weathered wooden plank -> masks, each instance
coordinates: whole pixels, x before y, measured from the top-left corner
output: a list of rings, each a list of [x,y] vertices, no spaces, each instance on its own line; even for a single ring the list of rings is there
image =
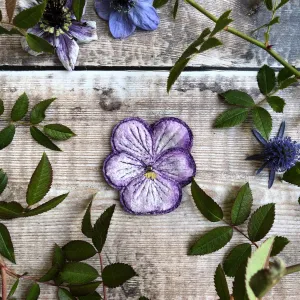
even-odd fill
[[[1,129],[15,99],[25,90],[34,105],[39,100],[55,96],[59,99],[48,110],[46,123],[60,122],[69,126],[77,133],[77,137],[59,144],[64,149],[62,153],[47,152],[54,169],[54,182],[49,197],[68,191],[70,195],[60,207],[42,216],[5,222],[9,228],[15,245],[17,261],[16,271],[20,272],[27,271],[36,276],[40,275],[48,268],[54,243],[62,245],[71,239],[81,239],[80,222],[90,197],[94,192],[99,191],[93,206],[93,219],[97,218],[104,209],[113,203],[118,203],[118,194],[104,182],[100,169],[103,161],[110,151],[109,139],[113,125],[125,117],[138,116],[153,122],[164,116],[173,116],[181,118],[189,124],[195,135],[193,153],[198,167],[197,180],[204,189],[220,203],[228,217],[234,192],[248,180],[253,188],[255,207],[273,201],[277,204],[276,221],[271,233],[287,236],[292,242],[281,256],[288,264],[299,263],[298,246],[299,242],[300,208],[298,202],[299,188],[277,181],[271,190],[267,190],[267,173],[263,172],[261,176],[253,176],[258,164],[245,161],[245,157],[258,151],[260,146],[250,134],[251,124],[247,123],[237,128],[225,130],[212,130],[212,124],[216,116],[226,108],[216,94],[231,88],[240,88],[247,91],[256,98],[260,98],[254,72],[185,72],[169,96],[165,92],[167,72],[74,72],[67,75],[63,72],[2,72],[0,80],[1,87],[0,96],[4,101],[7,109],[0,122]],[[229,246],[210,256],[190,257],[186,255],[188,247],[197,237],[217,225],[209,223],[197,211],[191,199],[189,188],[185,188],[184,201],[177,210],[168,215],[152,217],[138,217],[125,213],[118,204],[105,249],[105,263],[118,261],[132,264],[140,276],[131,281],[124,287],[109,291],[110,299],[137,299],[141,294],[153,299],[217,300],[213,284],[213,273],[218,264],[229,250]],[[0,153],[0,165],[9,175],[9,187],[2,198],[24,202],[28,181],[44,150],[32,141],[27,128],[20,127],[12,144]],[[287,133],[298,141],[300,137],[298,126],[299,91],[295,87],[281,94],[288,101],[284,116],[274,114],[275,129],[283,118],[287,121]],[[298,282],[293,274],[279,284],[266,299],[298,299]],[[55,299],[55,289],[43,285],[41,299]],[[27,286],[25,282],[17,295],[17,299],[24,299],[24,291]],[[235,234],[232,244],[246,242],[243,238]],[[94,260],[95,267],[98,262]]]
[[[106,22],[98,18],[93,9],[93,1],[88,1],[87,15],[86,19],[97,20],[97,24],[99,40],[89,44],[82,45],[77,65],[86,67],[109,66],[161,66],[171,67],[188,44],[194,40],[205,27],[212,26],[211,22],[188,5],[182,1],[176,22],[172,19],[171,12],[172,3],[167,7],[160,10],[161,23],[159,29],[154,32],[146,32],[138,31],[131,37],[125,40],[115,40],[110,36]],[[258,67],[265,63],[276,66],[280,65],[261,49],[251,45],[232,35],[224,33],[221,37],[225,44],[223,48],[210,51],[200,56],[191,63],[192,66],[225,67]],[[279,13],[282,24],[274,26],[271,42],[276,50],[294,65],[299,65],[299,35],[300,5],[298,0],[291,0]],[[269,21],[270,14],[265,8],[261,7],[251,15],[248,14],[256,7],[259,0],[233,0],[221,1],[216,5],[214,1],[201,0],[200,3],[210,11],[217,15],[229,9],[233,9],[234,26],[248,33],[255,28]],[[0,66],[10,65],[17,66],[61,66],[57,58],[48,56],[33,57],[24,52],[20,47],[19,37],[13,37],[1,36],[0,41],[1,48],[0,59]],[[2,0],[0,8],[4,8],[4,1]]]

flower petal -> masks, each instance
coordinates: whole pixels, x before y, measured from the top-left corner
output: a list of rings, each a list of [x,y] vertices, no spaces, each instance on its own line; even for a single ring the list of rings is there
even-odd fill
[[[61,34],[61,35],[55,38],[56,53],[57,53],[59,59],[65,68],[70,71],[74,69],[77,60],[79,49],[79,47],[75,40],[69,37],[69,36],[65,34]]]
[[[141,161],[145,164],[151,163],[152,159],[152,139],[149,126],[141,119],[137,118],[129,118],[122,121],[115,127],[113,131],[111,140],[113,149],[117,152],[125,152]]]
[[[258,141],[259,142],[264,145],[268,144],[267,143],[267,142],[257,130],[253,129],[252,132],[255,137]]]
[[[127,186],[132,180],[138,176],[142,176],[145,170],[145,166],[142,162],[131,156],[123,152],[121,153],[114,153],[107,157],[104,163],[103,172],[104,172],[104,176],[107,182],[112,186],[117,189],[121,189],[123,187]]]
[[[96,12],[100,18],[101,18],[107,21],[109,20],[110,13],[112,12],[111,4],[111,0],[95,0],[95,8]]]
[[[109,17],[109,25],[110,31],[113,37],[118,39],[122,39],[127,37],[129,36],[135,31],[136,27],[128,17],[129,16],[125,13],[121,13],[116,11],[112,11]]]
[[[263,170],[268,164],[268,162],[266,162],[256,171],[256,175],[260,174]]]
[[[36,0],[19,0],[18,4],[20,9],[23,10],[30,8],[39,4]]]
[[[125,188],[121,192],[121,203],[124,207],[125,210],[131,213],[139,215],[154,214],[152,215],[160,214],[164,214],[172,211],[179,206],[182,196],[182,191],[180,187],[176,182],[167,179],[158,174],[155,180],[149,179],[144,176],[139,177],[135,179]]]
[[[275,170],[273,169],[270,170],[268,185],[269,190],[272,186],[274,182],[275,178]]]
[[[283,121],[280,126],[277,136],[279,138],[283,138],[285,130],[285,125],[286,125],[284,121]]]
[[[135,6],[129,12],[129,17],[132,22],[138,27],[144,30],[156,30],[160,22],[160,20],[155,8],[151,5],[146,3],[147,2],[137,2]]]
[[[190,153],[186,149],[178,148],[170,149],[163,153],[160,157],[155,163],[153,167],[154,172],[159,173],[163,176],[171,179],[177,182],[183,186],[189,184],[192,180],[196,173],[196,165]]]
[[[191,149],[193,142],[193,135],[190,128],[182,120],[175,118],[163,118],[153,125],[153,135],[154,153],[158,155],[167,150],[173,148],[183,148],[189,150]]]
[[[98,39],[96,29],[96,22],[92,21],[84,22],[85,23],[74,21],[73,20],[72,24],[69,29],[69,33],[78,40],[77,41],[77,42],[82,43],[87,43]]]

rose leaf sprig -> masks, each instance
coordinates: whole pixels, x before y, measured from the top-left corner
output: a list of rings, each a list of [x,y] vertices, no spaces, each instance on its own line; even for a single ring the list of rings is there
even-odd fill
[[[42,16],[47,4],[46,0],[31,8],[22,11],[14,17],[14,14],[16,6],[16,0],[6,0],[6,10],[8,18],[8,22],[3,20],[3,15],[0,9],[0,35],[19,35],[24,36],[30,48],[34,51],[39,53],[43,52],[50,53],[54,53],[54,49],[52,45],[42,38],[27,31],[27,29],[33,27],[38,23]]]
[[[260,298],[268,292],[274,285],[278,283],[283,276],[300,271],[300,265],[286,267],[282,261],[274,257],[281,253],[289,241],[286,237],[278,236],[267,239],[260,247],[257,242],[261,240],[268,234],[272,227],[275,219],[275,203],[266,204],[258,208],[255,212],[251,214],[251,210],[253,201],[252,193],[248,183],[241,187],[231,209],[231,221],[225,220],[221,207],[199,187],[197,183],[193,180],[192,187],[192,196],[198,209],[206,219],[212,222],[218,222],[222,221],[227,225],[212,229],[197,240],[188,251],[188,255],[204,255],[212,253],[222,248],[229,243],[235,231],[242,235],[248,242],[235,246],[226,257],[223,263],[218,266],[216,271],[214,280],[217,293],[220,299],[230,300],[230,294],[225,275],[229,277],[234,277],[233,292],[232,292],[234,299],[245,299],[254,300]],[[248,228],[248,234],[244,233],[238,226],[242,225],[249,217]],[[252,251],[253,246],[257,249],[253,254]]]
[[[14,105],[11,111],[9,123],[10,124],[0,131],[0,151],[10,145],[13,140],[16,130],[16,126],[21,125],[26,126],[30,126],[30,132],[32,137],[36,142],[45,147],[52,150],[57,151],[62,151],[52,140],[59,141],[64,141],[69,139],[75,136],[74,132],[66,126],[61,124],[50,124],[43,126],[39,124],[46,118],[45,113],[47,109],[56,98],[47,99],[42,101],[38,103],[32,108],[29,119],[29,122],[25,122],[21,121],[26,117],[29,107],[29,100],[27,95],[24,92],[17,100]],[[4,107],[3,102],[0,98],[0,116],[4,113]]]
[[[203,31],[199,37],[188,47],[177,61],[171,70],[168,78],[167,87],[167,91],[169,92],[172,86],[180,75],[191,59],[197,55],[222,44],[219,40],[211,40],[215,34],[223,30],[235,35],[242,39],[263,49],[294,75],[297,79],[300,78],[300,71],[283,59],[273,48],[269,43],[269,35],[271,26],[275,24],[274,20],[280,21],[279,19],[275,19],[275,12],[289,2],[289,0],[282,0],[277,4],[278,1],[274,2],[274,0],[266,0],[264,2],[268,9],[274,12],[273,22],[267,23],[267,32],[264,43],[228,25],[234,20],[229,18],[231,11],[229,10],[225,12],[218,18],[204,8],[193,0],[187,0],[185,1],[216,24],[212,32],[207,28]]]
[[[56,197],[38,206],[32,207],[43,199],[51,189],[53,178],[53,172],[51,164],[45,152],[42,157],[31,178],[27,188],[26,197],[27,207],[23,207],[20,203],[14,201],[8,202],[4,201],[0,201],[0,219],[5,220],[18,218],[25,217],[29,217],[41,214],[53,209],[61,203],[68,195],[68,193],[63,194]],[[1,168],[0,171],[0,197],[3,192],[7,186],[8,182],[8,177]]]
[[[40,294],[40,287],[44,285],[48,285],[57,287],[57,299],[62,300],[75,300],[94,299],[92,300],[108,299],[106,288],[114,288],[122,285],[133,277],[138,275],[130,265],[122,263],[113,263],[104,267],[101,253],[107,237],[108,231],[115,207],[115,204],[106,209],[98,219],[93,227],[91,223],[91,209],[92,203],[91,201],[82,220],[82,233],[92,240],[92,244],[84,240],[72,240],[62,247],[55,244],[51,268],[40,278],[36,278],[28,275],[28,273],[18,274],[2,260],[0,264],[2,275],[2,300],[11,299],[22,279],[33,282],[27,294],[27,299],[38,299]],[[0,224],[0,254],[11,262],[16,264],[14,249],[9,232],[5,225]],[[100,272],[93,266],[83,261],[95,256],[99,255],[100,268]],[[7,297],[7,287],[6,276],[17,278]],[[102,285],[103,291],[103,299],[97,290]]]
[[[258,72],[257,77],[257,81],[259,89],[264,98],[256,103],[250,95],[245,92],[237,90],[229,90],[221,94],[220,97],[227,103],[237,107],[226,111],[219,115],[215,122],[214,127],[219,128],[233,127],[243,123],[251,114],[254,125],[265,139],[269,139],[272,128],[272,118],[269,112],[261,106],[266,103],[277,113],[282,113],[286,104],[284,99],[275,94],[289,87],[297,82],[297,78],[291,71],[286,68],[283,68],[276,77],[275,70],[266,65],[264,65]]]

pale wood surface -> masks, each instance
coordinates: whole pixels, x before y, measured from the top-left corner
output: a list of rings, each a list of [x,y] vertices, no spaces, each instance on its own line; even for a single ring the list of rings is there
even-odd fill
[[[189,187],[185,189],[183,202],[177,210],[167,215],[151,217],[137,217],[124,212],[118,204],[118,194],[104,182],[100,168],[104,159],[110,152],[109,138],[114,125],[125,117],[139,116],[151,123],[165,116],[173,116],[181,118],[189,124],[195,135],[193,154],[197,164],[197,181],[223,208],[228,218],[233,197],[240,186],[249,180],[254,196],[254,209],[260,205],[274,201],[276,205],[277,215],[271,234],[287,236],[292,242],[280,256],[289,264],[300,263],[299,244],[300,207],[298,203],[299,188],[277,181],[271,190],[267,190],[267,171],[255,178],[254,173],[259,164],[244,160],[246,156],[258,152],[260,147],[250,132],[251,126],[250,122],[234,129],[216,130],[211,127],[215,117],[226,108],[216,94],[231,88],[242,88],[260,100],[254,72],[186,72],[168,97],[165,90],[167,72],[75,72],[71,73],[44,71],[40,72],[2,72],[0,80],[0,97],[5,101],[6,111],[0,122],[2,128],[15,99],[25,90],[31,100],[31,106],[39,100],[55,96],[59,99],[49,109],[45,123],[60,122],[72,128],[78,136],[69,141],[58,143],[65,152],[57,153],[46,149],[54,170],[54,182],[49,197],[70,190],[70,196],[56,209],[46,214],[36,217],[5,222],[11,233],[15,247],[18,272],[28,271],[32,275],[39,276],[49,267],[54,242],[62,245],[72,239],[83,239],[80,229],[81,220],[88,201],[95,191],[99,191],[92,209],[95,220],[108,205],[117,204],[105,250],[105,263],[118,261],[132,264],[140,276],[125,284],[124,289],[109,290],[109,299],[137,299],[142,294],[154,300],[210,300],[217,299],[213,283],[213,274],[217,265],[233,245],[246,240],[236,233],[231,244],[218,252],[204,257],[190,257],[186,255],[188,248],[196,238],[217,225],[209,223],[198,212],[191,199]],[[28,128],[20,127],[12,144],[0,153],[1,166],[9,175],[9,187],[3,195],[4,200],[25,201],[26,188],[31,175],[45,149],[31,139]],[[274,120],[276,130],[282,119],[287,120],[287,134],[296,140],[300,140],[299,123],[299,99],[296,87],[281,94],[287,101],[284,117],[278,114]],[[298,275],[289,275],[265,299],[298,299],[299,284]],[[43,285],[41,300],[55,299],[55,289]],[[24,299],[27,283],[23,284],[17,295],[17,299]],[[98,266],[98,261],[94,259],[94,265]]]
[[[178,19],[174,21],[171,14],[172,3],[159,11],[161,22],[159,29],[153,32],[146,32],[138,31],[132,36],[125,40],[116,40],[112,38],[108,30],[107,22],[100,20],[94,11],[93,1],[89,0],[85,19],[97,21],[97,29],[99,40],[88,44],[82,45],[77,64],[82,67],[120,66],[133,67],[142,66],[171,67],[189,43],[193,41],[205,27],[214,25],[209,20],[181,0],[178,15]],[[221,37],[225,47],[207,52],[191,62],[190,66],[219,67],[260,67],[264,62],[278,67],[280,65],[270,57],[262,50],[228,33],[222,33]],[[299,65],[300,49],[300,33],[299,29],[300,9],[300,4],[298,0],[293,0],[280,10],[281,24],[274,26],[271,42],[276,50],[294,65]],[[270,14],[263,6],[257,10],[254,9],[261,0],[225,0],[216,2],[207,0],[198,0],[202,5],[217,16],[229,9],[233,9],[233,26],[248,33],[255,28],[269,21]],[[1,49],[0,56],[0,65],[27,66],[61,66],[60,62],[53,56],[33,57],[23,51],[20,45],[19,37],[0,36]],[[4,0],[0,0],[0,8],[4,8]],[[248,15],[253,10],[254,14]]]

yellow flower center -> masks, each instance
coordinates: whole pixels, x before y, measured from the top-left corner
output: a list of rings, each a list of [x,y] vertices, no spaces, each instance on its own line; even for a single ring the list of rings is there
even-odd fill
[[[149,171],[145,173],[145,177],[149,179],[154,180],[156,179],[157,175],[156,173],[152,171]]]

